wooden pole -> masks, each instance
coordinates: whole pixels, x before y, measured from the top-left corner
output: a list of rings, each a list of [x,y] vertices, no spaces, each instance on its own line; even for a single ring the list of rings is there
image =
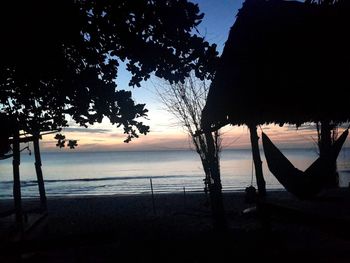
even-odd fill
[[[183,187],[183,191],[184,203],[183,201],[184,205],[184,209],[186,209],[186,191],[185,187]]]
[[[323,176],[325,177],[327,181],[328,187],[337,187],[339,184],[339,176],[337,172],[336,161],[333,161],[332,150],[332,143],[333,145],[332,137],[332,133],[333,125],[332,125],[327,121],[321,121],[321,133],[320,137],[319,146],[320,157],[325,165],[321,175],[319,176]]]
[[[252,151],[253,159],[255,168],[257,184],[258,188],[259,196],[263,197],[266,196],[266,184],[263,176],[262,163],[260,155],[259,144],[258,145],[259,138],[257,133],[257,129],[256,125],[248,125],[248,127],[250,131],[250,136]]]
[[[20,164],[20,149],[19,134],[19,130],[17,129],[16,128],[13,137],[13,195],[14,199],[15,213],[16,221],[17,225],[22,232],[23,228],[22,209],[21,199],[21,195],[20,176],[20,172],[19,168]]]
[[[45,211],[46,209],[47,211],[47,202],[45,189],[42,171],[41,167],[42,165],[40,152],[39,139],[40,134],[35,134],[33,141],[34,150],[35,160],[35,166],[38,184],[39,191],[40,197],[41,209]]]
[[[150,178],[151,193],[152,195],[152,202],[153,210],[154,214],[156,214],[155,203],[154,196],[153,187],[152,178]]]

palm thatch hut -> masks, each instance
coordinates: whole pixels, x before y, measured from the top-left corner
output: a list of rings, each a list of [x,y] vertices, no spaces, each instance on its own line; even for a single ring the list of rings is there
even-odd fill
[[[273,123],[281,125],[288,123],[299,125],[306,122],[322,123],[324,139],[329,135],[330,123],[348,122],[350,115],[350,108],[348,104],[347,90],[349,86],[350,66],[350,27],[349,4],[342,0],[332,4],[313,4],[294,1],[272,0],[247,0],[243,5],[231,30],[220,60],[215,78],[212,83],[202,118],[203,129],[216,129],[227,124],[238,125],[246,124],[250,128],[252,145],[259,190],[264,194],[265,190],[258,145],[258,138],[256,130],[256,125]]]

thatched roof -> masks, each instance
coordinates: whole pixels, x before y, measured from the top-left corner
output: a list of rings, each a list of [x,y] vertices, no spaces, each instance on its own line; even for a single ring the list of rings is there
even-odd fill
[[[286,123],[299,124],[310,121],[333,120],[337,122],[344,122],[349,120],[350,112],[348,92],[350,85],[350,8],[344,4],[329,6],[310,5],[295,1],[269,0],[247,0],[238,14],[236,21],[231,30],[220,60],[216,75],[211,86],[202,121],[204,127],[214,126],[219,127],[229,123],[236,125],[252,123],[256,124],[273,123],[282,124]]]

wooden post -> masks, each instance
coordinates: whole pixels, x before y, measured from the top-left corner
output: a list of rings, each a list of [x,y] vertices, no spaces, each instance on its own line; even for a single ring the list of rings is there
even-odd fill
[[[184,203],[184,209],[186,209],[186,191],[185,187],[183,187],[183,191]]]
[[[154,196],[153,187],[152,178],[150,178],[151,193],[152,195],[152,202],[153,210],[154,214],[156,214],[155,203]]]
[[[322,121],[321,124],[321,133],[320,137],[321,137],[319,144],[320,156],[321,158],[326,159],[330,158],[331,154],[332,138],[331,134],[332,128],[328,121]]]
[[[339,184],[339,176],[337,172],[336,161],[333,161],[332,150],[332,143],[333,145],[332,136],[332,132],[333,126],[327,121],[321,121],[321,133],[320,137],[319,146],[320,157],[325,165],[321,175],[320,173],[320,176],[325,176],[323,177],[327,178],[327,183],[329,187],[337,187]]]
[[[47,202],[45,189],[42,171],[41,166],[42,166],[40,153],[39,138],[40,137],[39,133],[35,133],[37,134],[33,134],[33,141],[35,160],[35,166],[38,184],[39,191],[40,197],[41,209],[45,211],[46,209],[47,211]]]
[[[257,184],[258,188],[259,196],[263,197],[266,196],[266,184],[263,176],[262,163],[260,155],[259,144],[258,145],[259,138],[257,133],[257,129],[256,125],[248,125],[248,127],[250,131],[250,136],[252,151],[253,159],[255,168]]]
[[[15,129],[13,137],[13,192],[15,211],[16,222],[18,227],[22,232],[23,228],[22,207],[21,200],[21,195],[20,176],[20,172],[19,168],[20,164],[20,149],[19,134],[19,130]]]

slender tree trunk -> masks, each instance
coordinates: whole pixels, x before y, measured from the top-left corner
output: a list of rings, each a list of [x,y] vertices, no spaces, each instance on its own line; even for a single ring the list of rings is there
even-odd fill
[[[222,230],[226,229],[227,225],[224,208],[223,202],[222,189],[220,174],[219,166],[217,158],[216,159],[214,155],[215,151],[215,147],[214,140],[211,133],[205,133],[207,143],[208,151],[209,166],[212,182],[209,183],[209,191],[214,223],[214,228],[218,230]]]
[[[46,210],[47,208],[47,203],[45,189],[42,171],[41,166],[42,166],[41,159],[39,141],[39,134],[37,133],[35,134],[33,134],[34,139],[33,141],[35,160],[35,166],[38,184],[39,192],[40,196],[41,208],[42,210]]]
[[[22,205],[21,202],[21,195],[20,176],[20,172],[19,168],[20,164],[20,148],[19,135],[19,131],[17,128],[14,133],[13,140],[13,193],[15,210],[16,222],[20,230],[23,230]]]
[[[266,184],[263,176],[262,163],[260,155],[259,144],[258,145],[259,138],[257,132],[257,130],[256,125],[249,125],[248,127],[250,131],[250,136],[252,151],[253,159],[255,168],[257,184],[258,188],[259,196],[263,197],[266,196]]]

